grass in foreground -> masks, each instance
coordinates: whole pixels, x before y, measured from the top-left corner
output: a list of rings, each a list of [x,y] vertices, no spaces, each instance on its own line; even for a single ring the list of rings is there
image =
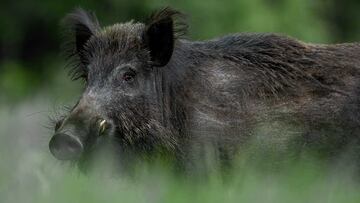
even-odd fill
[[[181,176],[173,173],[160,165],[152,167],[144,166],[138,168],[134,177],[114,177],[107,175],[107,169],[88,176],[80,173],[74,168],[55,161],[48,152],[47,143],[51,133],[41,127],[47,120],[48,111],[43,110],[50,105],[43,95],[39,98],[11,108],[7,106],[0,106],[0,203],[82,203],[117,202],[162,202],[166,203],[177,202],[251,202],[298,203],[309,202],[327,202],[356,203],[360,202],[360,190],[358,176],[354,176],[350,167],[345,164],[335,167],[328,167],[320,160],[304,159],[298,162],[292,161],[284,161],[283,167],[271,167],[273,161],[264,159],[255,164],[252,159],[240,158],[233,171],[223,174],[211,173],[207,179]],[[35,115],[34,112],[44,112]]]
[[[135,176],[131,177],[110,176],[100,172],[96,174],[85,175],[73,168],[66,167],[62,165],[54,166],[39,164],[36,172],[24,170],[18,174],[7,176],[3,173],[0,177],[1,183],[0,187],[1,191],[0,202],[54,203],[73,202],[79,203],[106,202],[198,202],[290,202],[360,202],[359,184],[353,177],[350,171],[331,169],[327,168],[319,162],[313,161],[306,161],[278,169],[259,167],[241,165],[234,171],[225,175],[213,173],[207,179],[180,176],[170,172],[162,167],[139,167]]]

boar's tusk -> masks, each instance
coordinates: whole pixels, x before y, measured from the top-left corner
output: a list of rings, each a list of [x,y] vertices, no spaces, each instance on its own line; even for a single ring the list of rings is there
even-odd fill
[[[104,132],[106,128],[106,120],[104,119],[102,119],[99,124],[99,133],[101,136]]]

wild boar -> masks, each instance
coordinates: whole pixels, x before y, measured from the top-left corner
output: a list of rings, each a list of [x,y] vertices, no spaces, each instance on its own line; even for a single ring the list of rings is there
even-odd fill
[[[171,158],[180,166],[203,165],[209,151],[215,159],[222,163],[228,162],[251,141],[255,140],[263,146],[272,149],[290,149],[299,152],[304,149],[312,149],[328,155],[337,154],[349,146],[356,146],[358,142],[360,114],[359,115],[360,43],[328,45],[311,44],[276,34],[234,34],[206,41],[191,41],[182,37],[186,31],[187,26],[181,13],[170,8],[164,8],[152,14],[145,23],[133,21],[102,27],[94,15],[79,8],[65,18],[65,22],[72,34],[69,42],[69,54],[76,63],[72,72],[73,78],[85,80],[85,87],[80,99],[65,118],[58,121],[55,127],[55,133],[49,143],[51,153],[58,159],[80,161],[89,160],[103,149],[109,149],[122,163],[163,154]]]

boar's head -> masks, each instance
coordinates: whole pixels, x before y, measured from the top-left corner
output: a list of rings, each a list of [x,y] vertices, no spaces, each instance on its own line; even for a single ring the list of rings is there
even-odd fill
[[[84,90],[78,102],[64,118],[56,122],[55,132],[50,141],[49,146],[51,152],[58,160],[82,160],[90,157],[102,148],[111,149],[115,154],[151,152],[156,148],[166,148],[172,150],[176,144],[176,139],[172,136],[170,130],[161,123],[156,117],[163,113],[158,103],[160,99],[156,88],[159,77],[158,70],[167,65],[173,55],[174,43],[177,36],[176,23],[173,18],[179,15],[179,12],[166,8],[151,15],[147,23],[139,23],[129,22],[101,28],[96,18],[93,14],[80,9],[68,15],[64,21],[72,34],[69,43],[71,59],[76,62],[75,67],[71,72],[74,79],[81,79],[85,81]]]

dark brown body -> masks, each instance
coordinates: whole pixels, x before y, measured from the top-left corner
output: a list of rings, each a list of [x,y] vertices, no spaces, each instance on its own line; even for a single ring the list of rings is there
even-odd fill
[[[199,136],[202,141],[209,139],[216,143],[220,146],[220,151],[238,149],[241,143],[255,142],[263,147],[278,150],[284,150],[289,149],[300,152],[305,149],[310,149],[328,155],[336,155],[356,144],[360,135],[359,126],[360,119],[359,115],[360,44],[318,45],[305,43],[286,37],[270,34],[240,34],[226,37],[206,42],[179,42],[191,47],[190,57],[196,57],[196,63],[188,68],[194,71],[187,77],[195,77],[190,84],[185,90],[189,96],[189,114],[192,135]],[[195,78],[207,78],[199,81]]]
[[[67,16],[74,37],[70,53],[78,63],[74,70],[75,78],[82,78],[86,81],[84,91],[79,101],[66,118],[59,121],[49,148],[57,158],[86,160],[97,154],[97,149],[108,149],[109,144],[122,163],[128,163],[136,157],[151,157],[158,153],[169,155],[184,166],[205,166],[209,155],[220,162],[230,160],[253,144],[271,151],[289,152],[297,154],[308,149],[331,158],[351,149],[358,149],[360,114],[360,44],[319,45],[304,43],[294,39],[273,34],[236,34],[208,41],[196,42],[180,39],[178,25],[183,25],[173,19],[181,13],[167,8],[153,14],[147,23],[136,23],[130,22],[101,28],[94,16],[80,9]]]

